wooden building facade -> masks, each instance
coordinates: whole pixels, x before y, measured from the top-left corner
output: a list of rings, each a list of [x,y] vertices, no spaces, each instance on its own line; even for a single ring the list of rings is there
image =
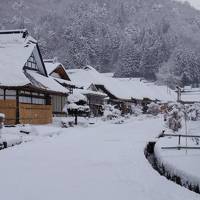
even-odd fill
[[[69,91],[48,76],[37,42],[28,34],[27,30],[15,30],[13,31],[0,31],[0,45],[4,47],[0,49],[0,113],[4,113],[6,118],[5,124],[46,124],[52,122],[53,108],[61,104],[52,100],[55,98],[66,98]],[[1,63],[6,63],[5,65]]]

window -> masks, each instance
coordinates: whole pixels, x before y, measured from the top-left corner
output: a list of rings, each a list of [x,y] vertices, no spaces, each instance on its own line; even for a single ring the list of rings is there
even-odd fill
[[[3,100],[4,98],[4,90],[2,89],[0,89],[0,99]]]
[[[34,92],[24,91],[20,91],[20,93],[19,102],[22,103],[32,104],[45,105],[46,103],[46,101],[45,94]]]
[[[32,98],[32,103],[35,104],[44,105],[45,103],[45,99],[37,98]]]
[[[63,108],[66,103],[67,99],[66,97],[60,96],[52,96],[53,111],[54,112],[62,113],[63,112]]]
[[[34,70],[38,70],[38,68],[35,58],[33,54],[31,54],[30,58],[28,60],[25,65],[26,68],[29,68]]]
[[[5,93],[5,99],[12,100],[16,100],[16,90],[7,90],[6,88]]]
[[[26,97],[20,96],[19,98],[19,102],[22,103],[29,103],[30,105],[31,101],[31,97]]]

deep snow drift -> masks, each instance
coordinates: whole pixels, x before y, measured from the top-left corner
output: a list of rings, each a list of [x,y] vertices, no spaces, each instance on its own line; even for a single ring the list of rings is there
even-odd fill
[[[161,176],[153,169],[144,156],[144,149],[147,142],[159,134],[163,126],[160,118],[154,118],[144,119],[144,116],[139,118],[133,118],[127,121],[123,124],[110,124],[109,122],[101,123],[89,127],[61,129],[61,133],[48,138],[44,137],[37,140],[7,149],[0,152],[1,166],[0,164],[1,179],[0,186],[2,199],[15,200],[56,200],[67,200],[134,200],[196,200],[200,198],[199,195],[192,192],[169,181],[164,177]]]

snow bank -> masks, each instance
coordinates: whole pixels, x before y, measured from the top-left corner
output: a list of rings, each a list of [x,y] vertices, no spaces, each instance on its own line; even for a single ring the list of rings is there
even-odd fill
[[[178,144],[178,138],[168,138],[164,137],[166,138],[162,138],[156,143],[154,151],[158,166],[162,169],[164,168],[165,174],[165,175],[170,174],[171,177],[175,176],[180,177],[181,185],[191,189],[190,187],[199,187],[200,185],[200,176],[199,172],[200,158],[200,150],[186,150],[173,150],[166,150],[162,149],[162,147],[166,147],[177,146]],[[188,146],[197,146],[194,141],[188,139]],[[181,144],[185,145],[185,139],[182,139]]]

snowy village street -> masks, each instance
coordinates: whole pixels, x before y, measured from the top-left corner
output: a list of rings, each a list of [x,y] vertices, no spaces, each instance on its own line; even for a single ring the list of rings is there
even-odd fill
[[[86,127],[79,127],[75,128],[61,129],[61,134],[50,137],[48,137],[3,150],[0,153],[0,159],[1,163],[0,167],[1,177],[0,187],[1,195],[1,199],[8,200],[82,200],[148,200],[195,200],[199,199],[199,195],[181,187],[161,176],[154,170],[145,158],[144,153],[145,144],[159,134],[162,128],[162,120],[158,118],[142,118],[133,118],[122,124],[113,124],[106,122]]]

